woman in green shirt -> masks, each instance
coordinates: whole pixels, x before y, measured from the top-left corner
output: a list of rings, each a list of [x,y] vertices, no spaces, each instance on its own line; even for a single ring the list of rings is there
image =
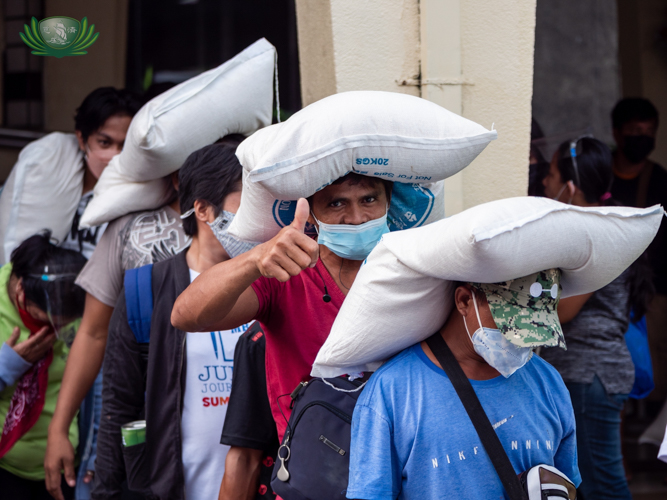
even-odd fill
[[[0,481],[3,498],[27,500],[49,498],[44,482],[43,464],[48,426],[53,414],[68,351],[68,338],[75,330],[71,324],[82,314],[85,293],[73,283],[86,260],[80,253],[58,247],[50,242],[50,233],[46,231],[26,240],[12,252],[11,261],[0,269],[0,343],[0,407]],[[75,423],[70,429],[70,438],[75,447],[78,440],[77,428]]]

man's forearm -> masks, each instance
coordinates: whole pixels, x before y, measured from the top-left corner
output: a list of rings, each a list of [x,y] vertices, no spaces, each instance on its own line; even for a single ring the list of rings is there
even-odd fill
[[[256,258],[259,247],[249,251],[233,259],[217,264],[199,276],[178,298],[173,307],[171,319],[174,326],[184,331],[202,331],[219,327],[221,321],[229,315],[239,298],[261,274],[256,263]]]
[[[106,344],[106,337],[95,337],[80,331],[77,335],[71,348],[66,365],[54,415],[50,425],[52,429],[67,432],[71,423],[83,400],[93,384],[102,366]]]
[[[254,499],[256,494],[263,455],[263,451],[248,448],[236,447],[231,447],[228,453],[225,463],[225,471],[221,485],[218,500],[250,500]]]

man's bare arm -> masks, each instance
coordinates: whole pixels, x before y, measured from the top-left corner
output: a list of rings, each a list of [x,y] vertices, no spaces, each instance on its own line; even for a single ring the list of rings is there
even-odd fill
[[[308,202],[304,199],[300,199],[297,205],[294,222],[280,231],[274,238],[237,257],[216,265],[200,275],[177,299],[172,311],[171,321],[174,326],[184,331],[199,331],[224,330],[237,327],[253,319],[259,308],[259,303],[256,295],[250,285],[261,276],[277,279],[284,282],[297,275],[304,269],[315,265],[319,254],[319,248],[316,242],[304,234],[304,229],[309,213]]]
[[[109,323],[114,308],[99,301],[92,294],[87,294],[83,318],[68,357],[54,415],[50,423],[44,464],[46,487],[50,494],[58,500],[63,499],[60,487],[62,470],[71,487],[75,481],[74,464],[74,451],[69,440],[69,428],[83,400],[93,384],[101,368],[105,350]]]
[[[231,447],[227,455],[225,463],[225,472],[221,484],[218,500],[252,500],[256,497],[263,453],[261,450],[239,447]]]

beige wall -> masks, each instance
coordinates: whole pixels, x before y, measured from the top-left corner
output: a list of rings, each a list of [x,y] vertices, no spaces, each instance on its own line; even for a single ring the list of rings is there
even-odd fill
[[[303,100],[307,104],[336,92],[366,89],[394,91],[420,95],[490,128],[493,122],[500,136],[462,175],[448,182],[446,207],[449,215],[473,205],[499,198],[526,194],[532,89],[535,12],[535,0],[504,0],[501,10],[496,2],[489,0],[421,0],[421,4],[413,0],[296,0]],[[429,85],[420,86],[420,78]]]
[[[127,31],[127,10],[128,0],[109,0],[101,1],[79,0],[45,0],[45,17],[61,15],[81,19],[87,16],[90,24],[95,24],[95,30],[100,33],[97,42],[87,49],[87,55],[58,59],[46,56],[44,68],[44,96],[45,130],[73,131],[75,109],[79,106],[84,97],[97,87],[106,86],[125,87],[125,62]]]
[[[334,93],[352,90],[380,90],[401,92],[419,96],[419,87],[398,85],[400,80],[417,78],[419,74],[419,6],[417,0],[296,0],[302,96],[303,105],[307,105]]]
[[[501,9],[495,0],[461,0],[462,75],[472,83],[463,87],[463,116],[490,128],[493,122],[498,132],[498,139],[492,142],[480,156],[463,173],[463,206],[467,208],[483,202],[509,197],[527,195],[531,114],[536,0],[503,0]]]

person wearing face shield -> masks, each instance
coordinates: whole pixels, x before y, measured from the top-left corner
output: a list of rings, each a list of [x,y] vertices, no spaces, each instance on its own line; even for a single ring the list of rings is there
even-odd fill
[[[76,327],[75,322],[82,314],[85,294],[73,281],[85,263],[85,258],[78,252],[61,248],[50,242],[50,233],[46,231],[28,238],[12,252],[10,262],[0,269],[0,340],[4,341],[0,351],[0,422],[2,429],[0,436],[0,483],[2,487],[2,497],[9,500],[48,498],[43,465],[48,425],[53,414],[72,335]],[[78,426],[74,423],[68,428],[70,440],[76,444],[78,437]],[[65,488],[66,496],[73,499],[73,489]]]
[[[104,376],[102,419],[99,432],[96,474],[93,498],[115,498],[125,475],[131,490],[160,498],[216,498],[225,470],[225,460],[229,448],[218,443],[230,396],[235,344],[249,325],[245,325],[233,330],[192,333],[172,327],[170,321],[172,307],[179,294],[202,273],[216,264],[229,260],[229,247],[219,241],[218,235],[224,234],[240,203],[242,168],[235,155],[235,147],[213,144],[192,153],[179,171],[179,202],[184,211],[181,217],[184,231],[193,239],[188,249],[171,258],[140,269],[151,273],[153,296],[149,344],[139,344],[128,321],[130,304],[126,303],[126,293],[121,293],[111,320],[103,370]],[[146,422],[146,440],[144,445],[121,447],[121,425],[144,418]]]
[[[272,239],[228,261],[213,266],[188,287],[175,303],[172,315],[172,325],[184,331],[210,331],[231,329],[254,320],[260,321],[266,337],[266,369],[267,389],[272,412],[281,441],[291,410],[283,405],[284,417],[277,402],[278,396],[291,393],[300,382],[309,378],[311,366],[319,349],[326,339],[336,316],[364,260],[388,229],[387,224],[387,208],[390,202],[392,183],[376,178],[350,173],[317,192],[307,200],[302,198],[298,201],[293,222]]]
[[[501,283],[454,283],[452,312],[433,337],[406,349],[386,362],[373,374],[357,401],[353,415],[349,484],[345,496],[358,499],[447,498],[485,499],[505,497],[503,486],[457,393],[430,346],[444,341],[469,380],[514,470],[520,472],[542,463],[557,468],[577,486],[582,482],[578,472],[574,417],[568,392],[556,370],[534,353],[533,348],[548,345],[566,348],[557,312],[561,291],[559,269],[551,269]]]
[[[568,347],[567,351],[551,348],[542,350],[541,356],[558,370],[571,394],[577,425],[577,446],[579,453],[579,466],[583,482],[580,489],[581,498],[631,498],[624,469],[621,445],[621,411],[633,387],[635,369],[625,338],[632,312],[634,322],[640,321],[647,311],[654,290],[646,253],[611,283],[596,292],[560,300],[558,312]],[[554,157],[549,174],[544,181],[546,195],[582,207],[617,205],[609,192],[613,179],[613,160],[611,152],[605,144],[593,138],[584,137],[562,143]]]

